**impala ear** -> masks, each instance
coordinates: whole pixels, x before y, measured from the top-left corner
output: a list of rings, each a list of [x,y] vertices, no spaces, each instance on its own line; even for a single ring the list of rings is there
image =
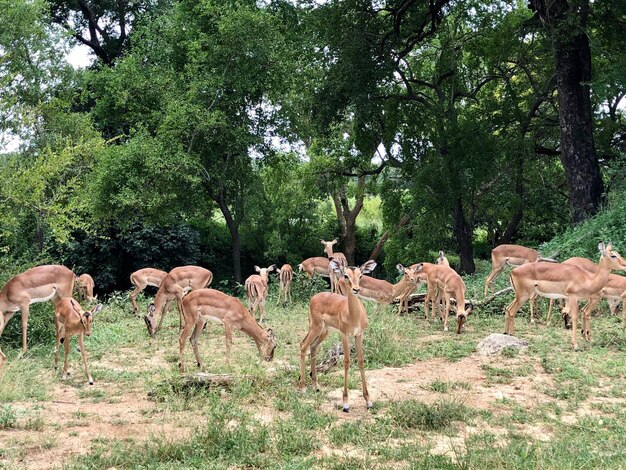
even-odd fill
[[[422,270],[423,266],[423,263],[421,263],[417,264],[414,268],[413,271],[416,273]]]
[[[374,260],[368,260],[362,265],[360,269],[362,273],[362,274],[366,274],[370,273],[376,268],[377,264]]]
[[[337,244],[338,243],[338,239],[336,238],[330,243],[333,245]]]
[[[398,263],[396,266],[396,269],[401,273],[403,273],[405,268],[404,267],[402,264]]]
[[[598,245],[598,248],[602,255],[606,255],[606,248],[604,242],[600,242]]]
[[[254,268],[256,272],[261,272],[261,268],[260,267],[255,265]]]
[[[440,257],[444,257],[445,255],[443,250],[441,250],[440,249],[439,254]]]
[[[156,309],[154,303],[151,303],[148,308],[148,313],[151,317],[152,316],[155,314]]]
[[[267,271],[269,272],[273,271],[277,271],[278,270],[275,264],[273,264],[269,267],[268,267]]]
[[[268,335],[268,338],[272,340],[272,341],[275,340],[276,337],[273,331],[273,329],[269,328],[266,331]]]
[[[98,304],[94,307],[93,307],[90,313],[95,316],[98,313],[102,310],[103,306],[102,304]]]
[[[321,244],[325,245],[326,243],[326,241],[322,239],[320,239]]]

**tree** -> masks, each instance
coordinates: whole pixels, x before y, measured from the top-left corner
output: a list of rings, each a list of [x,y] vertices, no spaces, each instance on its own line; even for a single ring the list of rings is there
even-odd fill
[[[568,184],[572,221],[576,224],[595,214],[599,209],[602,201],[603,183],[594,142],[590,87],[592,75],[591,66],[591,53],[587,31],[590,4],[588,0],[577,1],[559,0],[531,0],[528,5],[537,14],[553,44],[558,90],[561,158]]]

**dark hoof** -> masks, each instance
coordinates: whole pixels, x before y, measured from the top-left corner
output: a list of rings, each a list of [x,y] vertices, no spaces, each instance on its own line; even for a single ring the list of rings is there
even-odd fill
[[[344,411],[342,412],[348,413],[350,410],[349,406],[344,406],[342,410]]]
[[[91,381],[90,380],[89,385],[94,385],[94,383],[95,382]]]

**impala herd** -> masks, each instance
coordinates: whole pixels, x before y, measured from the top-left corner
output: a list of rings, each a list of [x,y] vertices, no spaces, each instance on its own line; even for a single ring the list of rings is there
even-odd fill
[[[363,335],[368,325],[368,316],[361,299],[367,299],[384,306],[399,300],[398,313],[408,312],[408,298],[422,282],[426,284],[425,315],[434,319],[436,308],[442,318],[444,331],[448,331],[448,318],[451,311],[456,312],[457,333],[461,333],[473,306],[467,299],[464,280],[451,268],[442,250],[435,263],[422,262],[408,267],[396,265],[403,278],[395,284],[367,276],[377,266],[371,259],[359,267],[348,266],[345,255],[332,251],[336,241],[321,240],[327,257],[307,258],[297,268],[311,279],[316,274],[330,278],[331,291],[315,294],[309,301],[309,329],[300,346],[300,389],[305,390],[305,358],[309,351],[312,383],[317,390],[316,352],[331,330],[340,332],[344,354],[343,411],[349,411],[347,382],[350,359],[349,337],[354,336],[357,360],[361,375],[363,396],[369,409],[372,405],[367,388],[363,363]],[[179,371],[185,372],[184,349],[189,338],[199,368],[203,367],[198,348],[198,339],[208,320],[223,324],[226,341],[226,358],[229,363],[233,330],[239,330],[254,339],[263,360],[273,360],[276,340],[273,330],[260,327],[264,319],[270,272],[277,272],[280,280],[278,304],[291,302],[291,284],[295,273],[288,263],[279,269],[274,265],[264,268],[255,266],[256,272],[245,281],[247,308],[236,298],[209,287],[214,277],[210,270],[196,266],[177,267],[168,272],[147,268],[132,273],[130,279],[135,288],[130,294],[133,313],[138,314],[137,296],[148,286],[158,287],[158,291],[144,318],[150,337],[157,333],[171,304],[175,299],[179,312]],[[585,258],[571,258],[561,263],[542,257],[536,250],[516,245],[500,245],[492,250],[492,269],[485,282],[484,295],[488,294],[490,286],[507,266],[511,266],[510,283],[516,298],[505,308],[505,334],[513,335],[515,315],[526,301],[530,301],[530,319],[534,322],[534,301],[539,295],[550,299],[549,320],[555,298],[565,302],[562,310],[564,319],[571,318],[573,348],[578,349],[576,334],[580,300],[588,301],[582,311],[582,336],[589,342],[591,334],[590,315],[602,297],[609,300],[612,312],[626,299],[626,277],[611,274],[611,270],[626,270],[626,261],[609,244],[599,243],[600,260],[598,264]],[[60,265],[46,265],[32,268],[10,279],[0,292],[0,336],[12,315],[20,310],[22,325],[22,352],[27,350],[27,331],[30,303],[50,301],[54,303],[56,332],[55,368],[58,364],[60,343],[64,343],[63,379],[67,374],[70,337],[77,335],[88,381],[92,385],[84,345],[84,335],[90,336],[93,318],[102,308],[101,303],[86,312],[73,297],[75,289],[81,301],[94,302],[94,281],[87,273],[77,277],[70,269]],[[0,348],[0,368],[7,359]],[[259,322],[254,320],[255,311],[259,310]]]

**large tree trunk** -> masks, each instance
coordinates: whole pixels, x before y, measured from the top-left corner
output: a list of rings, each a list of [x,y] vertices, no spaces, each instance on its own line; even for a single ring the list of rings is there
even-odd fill
[[[347,261],[351,265],[355,265],[356,237],[356,220],[359,214],[362,209],[365,195],[365,175],[358,178],[357,186],[358,190],[356,200],[354,207],[350,210],[346,186],[342,185],[340,189],[332,194],[333,199],[340,227],[340,239]]]
[[[454,227],[453,232],[458,244],[460,257],[460,267],[459,269],[461,273],[470,274],[475,273],[475,266],[473,258],[472,232],[467,223],[463,210],[461,199],[458,198],[453,210],[453,219]]]
[[[561,142],[561,158],[569,189],[570,208],[573,222],[577,223],[598,212],[602,200],[603,184],[593,138],[592,115],[589,84],[591,79],[591,55],[588,37],[585,32],[588,10],[588,1],[568,3],[568,0],[530,0],[530,8],[535,10],[544,24],[551,38],[554,49],[559,107],[559,118]]]

